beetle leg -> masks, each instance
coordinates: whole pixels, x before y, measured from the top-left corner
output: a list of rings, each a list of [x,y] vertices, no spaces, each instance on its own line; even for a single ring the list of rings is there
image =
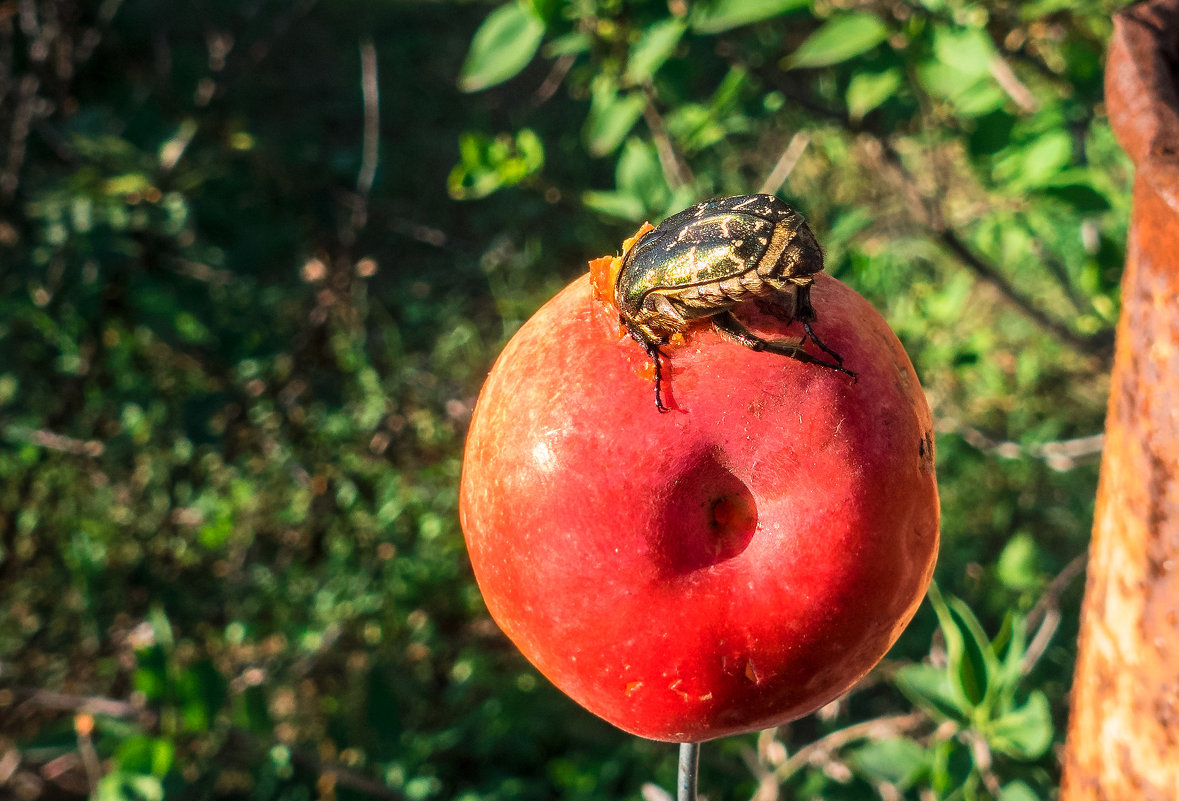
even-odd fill
[[[712,317],[714,327],[720,335],[756,351],[766,351],[789,357],[805,363],[812,363],[842,372],[856,378],[856,373],[842,366],[841,359],[824,346],[820,347],[840,361],[827,361],[816,357],[804,350],[805,337],[797,343],[780,340],[765,340],[749,331],[730,311],[724,311]],[[818,343],[807,323],[803,327],[813,339]]]
[[[654,382],[655,404],[659,413],[664,413],[671,410],[662,402],[662,381],[661,358],[663,355],[656,344],[648,342],[643,344],[648,354],[652,359],[654,367]]]
[[[809,322],[803,322],[803,326],[807,336],[814,342],[816,346],[833,358],[837,363],[842,364],[843,360],[841,356],[833,350],[824,344],[814,331]],[[803,342],[807,338],[804,336]]]
[[[661,359],[663,355],[657,344],[643,337],[636,335],[632,330],[631,335],[644,349],[648,357],[652,359],[654,367],[654,382],[655,404],[658,411],[662,413],[670,411],[669,407],[665,406],[662,400],[662,380]]]

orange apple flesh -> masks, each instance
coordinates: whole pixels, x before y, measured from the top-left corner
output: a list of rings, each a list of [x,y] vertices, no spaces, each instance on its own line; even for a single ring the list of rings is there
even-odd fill
[[[658,740],[687,742],[767,728],[807,714],[844,693],[878,663],[914,613],[930,580],[938,545],[938,509],[930,412],[912,366],[894,334],[870,304],[847,286],[821,273],[812,288],[816,331],[858,377],[725,341],[709,329],[693,330],[681,347],[665,348],[663,397],[672,412],[656,411],[649,359],[635,340],[619,337],[617,311],[593,296],[587,276],[570,284],[522,327],[496,362],[480,395],[468,436],[461,483],[460,516],[477,580],[493,618],[538,670],[582,706],[628,732]],[[802,330],[746,305],[740,316],[765,338],[800,338]]]

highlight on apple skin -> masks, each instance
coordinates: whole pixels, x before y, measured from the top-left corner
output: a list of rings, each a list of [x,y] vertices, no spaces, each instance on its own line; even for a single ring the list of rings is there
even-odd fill
[[[821,273],[814,283],[815,328],[858,377],[737,345],[708,330],[693,331],[681,345],[665,348],[663,394],[671,412],[661,415],[652,401],[652,364],[638,343],[620,334],[616,309],[594,297],[588,277],[578,278],[536,313],[514,336],[494,365],[479,398],[469,430],[460,489],[460,517],[475,575],[493,619],[538,670],[580,705],[626,731],[659,741],[690,742],[768,728],[808,714],[846,692],[884,656],[915,612],[930,581],[938,547],[939,512],[930,411],[910,361],[887,324],[865,299],[834,278]],[[740,315],[765,339],[799,338],[803,331],[750,304]]]

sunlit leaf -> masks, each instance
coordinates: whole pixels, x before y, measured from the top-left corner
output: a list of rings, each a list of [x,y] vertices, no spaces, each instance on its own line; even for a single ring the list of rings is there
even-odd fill
[[[459,136],[460,161],[452,170],[448,178],[448,190],[454,199],[472,199],[484,197],[502,188],[513,186],[538,172],[544,165],[544,145],[532,129],[524,128],[514,135],[508,134],[490,137],[480,133],[464,133]]]
[[[947,668],[953,686],[969,709],[981,705],[986,696],[993,658],[990,652],[990,644],[977,620],[967,605],[956,598],[944,599],[935,583],[929,589],[929,598],[937,616],[946,644],[948,664]]]
[[[1038,794],[1027,784],[1021,780],[1017,780],[1002,786],[998,797],[998,801],[1042,801],[1042,797]]]
[[[589,150],[594,155],[600,156],[614,151],[626,137],[642,114],[646,99],[640,92],[620,93],[615,82],[605,76],[599,76],[594,82],[591,89],[591,105],[584,131]]]
[[[985,733],[988,743],[994,750],[1016,758],[1031,760],[1042,756],[1052,744],[1054,731],[1050,707],[1046,695],[1038,690],[1032,692],[1025,704],[1014,711],[991,722]]]
[[[810,4],[811,0],[714,0],[708,4],[703,2],[694,4],[690,18],[691,27],[697,32],[705,34],[721,33],[735,28],[769,19],[790,11],[806,7]]]
[[[855,770],[873,783],[887,782],[903,789],[911,785],[932,768],[932,754],[920,744],[910,739],[895,737],[887,739],[871,741],[851,752],[847,760]]]
[[[1043,580],[1039,565],[1038,548],[1033,538],[1028,533],[1020,533],[1011,538],[1000,554],[996,567],[998,577],[1007,587],[1018,590],[1033,589],[1041,585]]]
[[[912,664],[901,667],[896,676],[897,686],[910,700],[936,719],[962,721],[970,711],[956,694],[946,671],[929,665],[919,664]]]
[[[814,32],[796,49],[787,62],[788,68],[810,68],[826,66],[842,62],[871,50],[887,38],[889,29],[875,14],[868,12],[855,12],[833,17]]]
[[[625,79],[628,83],[640,83],[650,80],[668,58],[674,51],[687,27],[683,21],[675,18],[669,18],[656,23],[645,30],[642,37],[632,47],[627,63]]]
[[[860,72],[853,76],[846,91],[846,100],[850,116],[857,121],[891,97],[901,85],[902,77],[900,70],[895,67],[878,73]]]
[[[637,196],[628,193],[613,191],[598,191],[590,190],[582,193],[581,198],[584,205],[590,209],[606,215],[624,220],[636,220],[644,215],[644,204]]]
[[[515,2],[509,2],[491,12],[475,33],[460,73],[459,86],[464,92],[475,92],[503,82],[515,76],[532,60],[542,40],[545,27],[537,18]]]
[[[985,30],[973,28],[957,28],[946,26],[939,26],[934,29],[933,40],[934,54],[938,61],[959,71],[964,77],[975,79],[989,74],[992,59],[996,56],[994,45]]]

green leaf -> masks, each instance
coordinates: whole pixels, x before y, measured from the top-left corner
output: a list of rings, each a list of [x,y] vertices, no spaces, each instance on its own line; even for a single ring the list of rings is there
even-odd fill
[[[930,752],[915,741],[905,738],[891,738],[870,742],[852,752],[848,761],[854,769],[872,783],[888,782],[902,789],[912,785],[932,768],[932,760]]]
[[[460,73],[459,86],[462,91],[475,92],[503,82],[518,74],[533,58],[542,40],[545,26],[518,3],[512,2],[493,10],[476,31]]]
[[[618,189],[631,193],[643,200],[648,207],[661,206],[666,200],[668,188],[654,147],[645,143],[637,137],[630,137],[624,146],[616,168],[616,185]]]
[[[1070,183],[1058,185],[1048,185],[1038,191],[1042,194],[1067,204],[1079,213],[1095,213],[1109,210],[1112,206],[1108,198],[1090,185],[1079,183]]]
[[[988,114],[978,117],[974,131],[970,134],[969,143],[970,152],[976,156],[985,156],[997,153],[1010,144],[1012,131],[1016,120],[1015,116],[1001,110],[997,110]]]
[[[809,5],[810,0],[714,0],[710,3],[698,3],[693,5],[690,20],[691,27],[697,32],[703,34],[712,34],[721,33],[735,28],[765,20]]]
[[[976,79],[989,75],[991,62],[995,55],[994,45],[989,36],[984,30],[972,28],[953,28],[946,26],[937,26],[933,34],[933,51],[938,61],[959,71],[965,77]]]
[[[1009,588],[1017,591],[1035,589],[1043,583],[1043,577],[1039,565],[1039,550],[1033,538],[1026,533],[1018,533],[1010,539],[997,560],[997,576],[1002,583]]]
[[[928,594],[946,642],[948,669],[952,684],[959,697],[964,709],[972,709],[981,705],[986,696],[991,664],[994,660],[989,641],[977,620],[967,605],[959,599],[951,597],[947,603],[936,584],[931,584]]]
[[[513,136],[507,133],[492,138],[480,133],[462,133],[459,138],[460,163],[455,166],[448,177],[448,192],[456,199],[472,199],[484,197],[502,188],[515,185],[538,172],[544,166],[545,154],[543,143],[531,129],[524,128]]]
[[[887,38],[889,29],[875,14],[868,12],[855,12],[832,17],[808,37],[788,59],[787,68],[814,68],[840,63],[869,51]]]
[[[638,197],[628,193],[613,191],[600,191],[590,190],[582,193],[581,200],[586,207],[605,215],[625,220],[636,220],[644,215],[644,205]]]
[[[996,167],[997,176],[1009,180],[1012,188],[1050,186],[1060,172],[1071,163],[1073,148],[1072,138],[1066,130],[1053,129],[1012,150]]]
[[[1018,759],[1034,760],[1046,753],[1052,743],[1054,731],[1049,703],[1046,695],[1038,690],[1031,693],[1026,703],[1014,711],[992,721],[985,729],[984,736],[993,750]]]
[[[555,38],[546,43],[543,51],[545,56],[552,58],[568,55],[574,55],[586,52],[591,48],[592,40],[586,33],[579,31],[574,31]]]
[[[591,104],[584,132],[588,148],[593,155],[600,156],[613,152],[627,136],[641,115],[646,99],[641,93],[619,94],[617,84],[607,76],[601,75],[594,79],[591,89]]]
[[[1003,106],[1007,101],[1007,96],[991,75],[991,64],[995,56],[995,47],[985,30],[938,25],[932,31],[932,56],[918,65],[918,76],[930,93],[951,102],[962,116],[971,117],[989,113]]]
[[[642,36],[632,47],[627,61],[625,81],[631,84],[637,84],[649,81],[674,51],[687,27],[683,21],[675,18],[669,18],[656,23],[645,30]]]
[[[974,614],[964,602],[957,598],[950,598],[949,607],[952,620],[960,632],[963,649],[957,668],[959,684],[969,700],[976,705],[980,705],[986,697],[991,678],[993,658],[988,639]]]
[[[920,707],[937,720],[951,720],[961,722],[967,717],[969,711],[955,693],[946,671],[929,665],[919,664],[912,664],[901,667],[896,676],[896,685],[911,702]]]
[[[173,743],[169,740],[139,734],[128,738],[119,744],[115,756],[120,770],[131,773],[164,777],[173,765],[175,750]]]
[[[523,4],[531,14],[546,25],[552,24],[560,19],[561,10],[563,4],[561,0],[522,0]]]
[[[654,147],[635,137],[630,137],[626,142],[619,157],[615,172],[616,191],[610,192],[587,192],[583,194],[583,202],[595,211],[634,222],[664,209],[669,201],[669,192]]]
[[[999,793],[997,801],[1040,801],[1040,797],[1031,787],[1021,780],[1016,780],[1002,786]]]
[[[878,73],[858,73],[853,76],[846,91],[846,100],[850,116],[854,120],[858,120],[877,107],[895,93],[902,83],[902,76],[899,68],[892,68]]]
[[[977,77],[968,74],[951,65],[936,59],[930,59],[918,64],[917,74],[921,83],[932,95],[952,103],[959,114],[965,117],[976,117],[993,112],[1005,104],[1007,96],[989,75]]]
[[[163,801],[165,795],[163,785],[158,777],[113,771],[98,781],[93,797],[97,801]]]

